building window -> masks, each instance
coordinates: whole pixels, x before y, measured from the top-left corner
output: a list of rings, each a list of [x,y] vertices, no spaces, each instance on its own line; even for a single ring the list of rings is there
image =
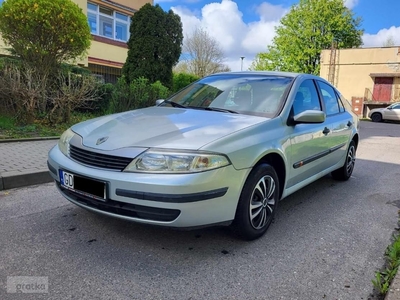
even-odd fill
[[[111,9],[94,4],[88,2],[87,7],[87,12],[88,20],[91,32],[93,34],[124,42],[128,41],[129,37],[130,16],[114,11]]]
[[[106,83],[110,83],[115,84],[122,75],[122,70],[121,68],[117,68],[106,66],[105,66],[94,64],[89,63],[88,66],[89,70],[98,78],[103,82]]]

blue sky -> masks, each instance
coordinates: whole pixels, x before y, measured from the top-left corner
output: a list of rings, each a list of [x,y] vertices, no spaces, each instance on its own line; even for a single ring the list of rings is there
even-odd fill
[[[181,16],[185,36],[189,35],[196,27],[201,27],[207,30],[209,34],[219,41],[227,58],[226,62],[234,71],[240,69],[240,56],[245,56],[244,67],[247,68],[251,63],[257,53],[265,50],[275,34],[274,27],[279,24],[280,19],[292,5],[298,3],[298,0],[216,0],[154,0],[155,4],[159,4],[166,10],[172,9]],[[364,47],[382,46],[386,40],[390,37],[395,41],[396,45],[400,45],[400,0],[345,0],[346,6],[352,9],[355,14],[363,19],[362,28],[366,31],[363,37]]]

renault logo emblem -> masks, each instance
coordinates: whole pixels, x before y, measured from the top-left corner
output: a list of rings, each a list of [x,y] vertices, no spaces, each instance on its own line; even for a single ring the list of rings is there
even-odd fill
[[[108,136],[100,138],[99,138],[96,143],[96,145],[99,145],[105,142],[108,138]]]

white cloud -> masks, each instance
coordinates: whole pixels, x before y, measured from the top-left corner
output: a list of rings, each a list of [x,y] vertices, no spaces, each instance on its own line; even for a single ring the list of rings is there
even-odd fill
[[[275,5],[265,2],[255,8],[255,13],[259,15],[259,20],[246,24],[243,20],[243,14],[239,9],[237,3],[231,0],[221,0],[221,2],[216,2],[205,5],[200,12],[194,12],[183,6],[171,7],[181,18],[183,25],[183,30],[184,36],[190,35],[196,28],[201,27],[208,31],[207,32],[219,42],[227,58],[226,63],[231,67],[232,71],[238,71],[241,67],[241,61],[240,57],[244,55],[243,67],[246,71],[254,59],[257,53],[266,51],[267,47],[271,42],[275,34],[275,28],[279,23],[280,18],[289,10],[280,5]]]
[[[208,31],[209,34],[219,42],[226,55],[226,63],[233,71],[237,71],[241,69],[241,56],[246,57],[243,61],[243,69],[245,70],[249,68],[257,53],[266,51],[268,46],[275,35],[275,27],[279,25],[279,20],[288,12],[289,8],[281,5],[274,5],[268,2],[264,2],[254,8],[254,12],[259,16],[258,20],[250,23],[245,23],[243,19],[243,15],[235,1],[231,0],[218,0],[221,1],[207,4],[199,11],[193,11],[182,5],[173,7],[174,12],[180,15],[183,25],[184,36],[190,35],[196,28],[201,27]],[[391,37],[394,41],[395,45],[400,45],[400,26],[387,29],[383,29],[375,34],[364,34],[363,39],[364,47],[381,47]],[[357,5],[359,0],[345,0],[345,6],[352,8]],[[169,0],[157,0],[160,2]],[[183,0],[186,1],[194,1],[192,0]]]
[[[354,8],[358,3],[359,0],[345,0],[344,4],[346,4],[344,5],[350,9]]]
[[[380,47],[384,46],[385,42],[390,38],[393,40],[395,45],[400,45],[400,26],[398,27],[393,26],[388,29],[382,29],[375,34],[369,34],[367,33],[363,35],[363,43],[364,43],[363,47]]]
[[[260,16],[262,21],[266,22],[269,21],[279,21],[282,16],[289,10],[281,5],[274,5],[267,2],[264,2],[256,8],[256,10]]]

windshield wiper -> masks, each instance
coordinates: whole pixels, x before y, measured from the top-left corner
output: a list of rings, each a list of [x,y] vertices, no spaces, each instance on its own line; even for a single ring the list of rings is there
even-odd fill
[[[238,112],[231,110],[222,108],[212,107],[204,107],[190,106],[186,106],[179,104],[179,103],[168,100],[164,100],[162,103],[170,104],[171,106],[181,108],[186,108],[204,110],[211,111],[226,112],[231,113],[238,114]]]
[[[162,103],[170,104],[171,106],[181,108],[186,108],[186,106],[180,104],[169,100],[164,100]]]
[[[222,108],[212,107],[202,107],[188,106],[187,108],[197,109],[210,111],[225,112],[231,113],[238,114],[238,112],[231,110]]]

